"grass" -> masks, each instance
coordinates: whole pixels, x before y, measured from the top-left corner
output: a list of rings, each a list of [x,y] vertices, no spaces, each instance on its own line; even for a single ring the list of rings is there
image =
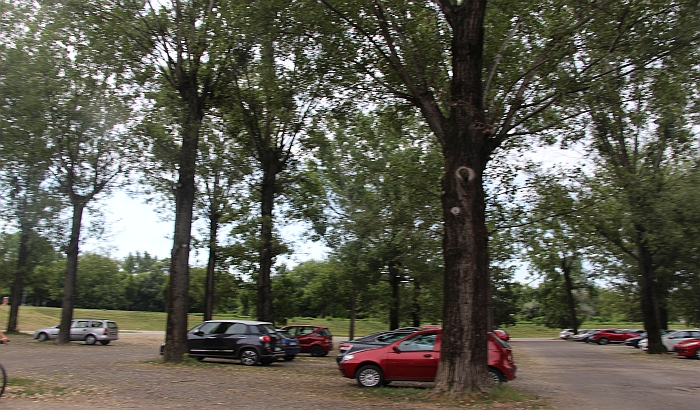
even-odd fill
[[[47,395],[54,396],[59,396],[68,393],[71,389],[61,386],[50,386],[45,383],[41,383],[30,379],[13,377],[8,377],[5,394],[10,397],[23,397],[34,398]]]

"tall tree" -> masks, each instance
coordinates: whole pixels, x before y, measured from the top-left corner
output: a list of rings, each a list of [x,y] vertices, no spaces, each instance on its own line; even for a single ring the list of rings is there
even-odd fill
[[[328,11],[329,19],[346,31],[344,35],[328,27],[343,46],[337,48],[349,62],[378,88],[417,107],[432,130],[442,149],[444,167],[442,205],[444,222],[445,283],[442,352],[434,391],[457,396],[479,390],[488,390],[486,336],[490,298],[489,267],[483,176],[490,159],[502,149],[528,144],[525,137],[548,129],[570,113],[556,109],[565,105],[568,97],[578,94],[590,85],[616,73],[602,70],[594,72],[593,67],[605,67],[614,57],[633,48],[655,43],[660,49],[641,57],[651,62],[660,53],[677,48],[662,39],[668,32],[653,31],[661,15],[666,27],[679,28],[678,21],[696,12],[696,4],[641,0],[619,3],[599,2],[594,6],[576,1],[533,3],[492,2],[487,10],[487,0],[441,0],[414,2],[372,0],[352,3],[322,0]],[[483,67],[485,56],[490,66]]]

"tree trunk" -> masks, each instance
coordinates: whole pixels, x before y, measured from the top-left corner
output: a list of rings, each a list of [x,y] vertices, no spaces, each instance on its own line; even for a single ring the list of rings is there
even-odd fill
[[[411,313],[412,321],[412,327],[420,327],[421,319],[421,308],[420,301],[421,289],[419,281],[415,278],[413,282],[414,287],[412,305]]]
[[[214,278],[217,255],[217,239],[218,227],[220,215],[213,210],[210,214],[209,252],[209,254],[205,284],[204,321],[211,320],[213,315],[215,284]]]
[[[392,293],[391,298],[390,310],[389,314],[390,330],[399,328],[400,319],[399,317],[400,311],[400,289],[401,275],[399,269],[399,263],[396,259],[389,261],[388,268],[389,281]]]
[[[350,316],[350,317],[349,340],[353,340],[354,338],[356,315],[356,313],[357,291],[353,290],[351,297]]]
[[[29,253],[28,244],[31,231],[26,223],[22,221],[20,228],[20,240],[18,254],[17,267],[10,297],[11,304],[10,307],[10,313],[7,328],[7,333],[18,333],[18,317],[22,294],[24,287],[24,281],[26,274]]]
[[[651,253],[646,244],[642,227],[636,225],[636,245],[638,250],[639,264],[639,280],[641,296],[640,299],[644,325],[648,339],[648,354],[657,354],[666,353],[666,349],[662,343],[661,338],[661,330],[659,321],[658,306],[654,289],[654,280],[653,263]]]
[[[576,314],[575,303],[573,292],[573,283],[571,277],[571,272],[573,260],[565,257],[561,261],[561,268],[564,276],[567,299],[568,306],[572,329],[574,334],[578,333],[578,323]]]
[[[166,343],[163,354],[164,362],[181,362],[188,350],[186,333],[188,329],[188,325],[189,259],[191,240],[191,230],[195,193],[195,173],[199,134],[203,113],[201,103],[193,103],[188,106],[193,111],[185,122],[183,132],[183,140],[180,152],[180,163],[178,183],[175,190],[176,209],[173,246],[169,271],[170,275],[168,290],[166,332]],[[197,90],[191,90],[192,95],[196,95]]]
[[[485,196],[482,176],[491,151],[486,142],[489,135],[482,99],[483,24],[486,1],[481,0],[462,3],[444,12],[453,30],[452,50],[452,71],[450,116],[442,130],[437,130],[436,134],[442,145],[445,172],[442,183],[442,201],[444,224],[443,252],[445,260],[443,324],[441,355],[433,391],[459,397],[477,390],[489,391],[487,363],[487,328],[490,293],[489,261],[487,247],[488,234],[485,223]],[[420,109],[428,114],[432,107],[424,105]],[[426,115],[429,124],[436,124],[437,120]]]
[[[271,279],[271,271],[274,254],[272,249],[273,245],[273,210],[276,191],[277,161],[274,152],[268,150],[262,159],[263,177],[261,189],[261,235],[260,260],[260,268],[257,286],[258,291],[257,298],[257,320],[270,322],[274,321],[272,306]]]
[[[72,199],[73,205],[73,213],[70,239],[67,251],[66,274],[64,282],[64,286],[62,302],[62,309],[59,334],[56,344],[64,344],[70,342],[70,330],[76,297],[77,275],[80,235],[84,205],[83,201],[76,199]]]

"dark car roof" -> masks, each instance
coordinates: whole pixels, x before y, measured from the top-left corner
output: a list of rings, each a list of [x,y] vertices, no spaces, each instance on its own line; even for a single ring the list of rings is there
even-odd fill
[[[236,323],[240,323],[248,325],[258,325],[265,324],[272,325],[272,323],[270,322],[258,321],[247,320],[227,319],[213,319],[215,320],[204,321],[207,322],[217,322]]]

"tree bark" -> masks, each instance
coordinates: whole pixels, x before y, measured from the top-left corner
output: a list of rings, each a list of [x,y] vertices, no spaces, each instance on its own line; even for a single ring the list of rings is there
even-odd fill
[[[388,263],[388,269],[389,281],[392,293],[391,297],[389,317],[390,326],[390,330],[397,329],[400,325],[400,289],[401,275],[399,269],[399,263],[395,258]]]
[[[203,117],[203,97],[197,97],[197,89],[190,89],[183,93],[183,98],[188,104],[189,114],[183,125],[183,140],[180,152],[178,184],[175,188],[176,210],[173,243],[170,266],[170,280],[168,290],[166,332],[166,343],[163,354],[164,362],[181,362],[188,350],[186,333],[188,328],[187,314],[189,309],[188,301],[189,283],[189,257],[191,241],[191,229],[194,204],[196,162],[200,128]]]
[[[273,245],[273,212],[276,190],[276,177],[278,173],[278,160],[275,154],[274,150],[267,150],[262,158],[263,178],[261,189],[261,229],[260,266],[257,284],[257,316],[258,320],[271,322],[274,320],[272,304],[271,281],[271,269],[274,256]]]
[[[67,251],[66,274],[64,282],[64,287],[62,301],[62,309],[59,334],[56,343],[63,344],[70,342],[70,330],[76,297],[77,275],[80,235],[81,231],[82,219],[85,203],[80,199],[73,198],[73,211],[71,233],[70,239]]]
[[[10,311],[7,329],[7,333],[19,333],[18,322],[19,309],[21,302],[22,294],[24,287],[24,281],[26,274],[29,251],[28,245],[31,231],[27,223],[23,221],[20,226],[20,240],[18,254],[17,267],[13,284],[10,297]]]
[[[453,32],[451,49],[453,73],[451,84],[451,102],[449,122],[435,134],[441,141],[445,172],[442,184],[442,202],[444,225],[443,245],[445,262],[443,324],[443,337],[439,367],[436,375],[434,391],[452,396],[460,396],[477,390],[486,392],[490,389],[487,380],[487,328],[490,293],[489,261],[487,247],[488,234],[485,223],[485,196],[482,177],[490,152],[487,142],[489,132],[483,107],[482,91],[483,27],[486,0],[464,2],[457,6],[447,6],[447,2],[439,1]],[[426,117],[429,124],[435,124],[437,120]],[[430,107],[424,106],[422,112],[429,112]]]
[[[661,327],[659,321],[659,306],[654,287],[654,270],[651,252],[648,248],[644,236],[644,229],[640,226],[636,224],[636,244],[638,252],[639,262],[639,282],[641,295],[640,299],[645,331],[647,331],[648,345],[647,353],[652,354],[657,354],[666,353],[666,349],[661,340]]]
[[[205,283],[205,298],[203,319],[206,321],[211,320],[213,315],[215,284],[214,278],[217,256],[217,237],[220,215],[213,210],[210,213],[209,253],[206,278]]]
[[[564,257],[561,261],[561,267],[562,271],[565,281],[565,288],[567,296],[567,300],[568,306],[572,329],[574,334],[578,333],[578,323],[576,314],[575,303],[573,292],[573,284],[571,276],[571,272],[573,260],[570,258]]]

